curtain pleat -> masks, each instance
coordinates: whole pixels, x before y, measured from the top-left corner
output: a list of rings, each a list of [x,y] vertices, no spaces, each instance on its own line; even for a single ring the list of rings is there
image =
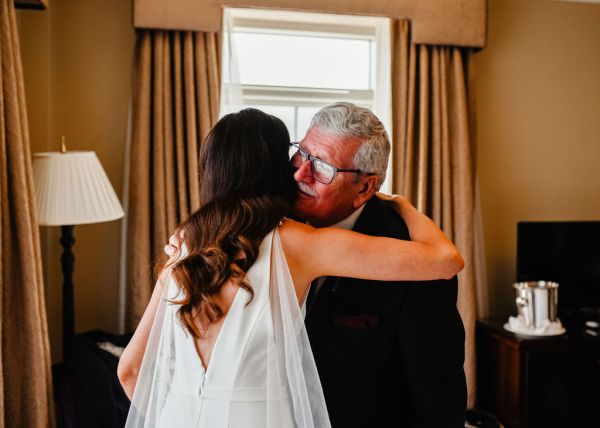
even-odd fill
[[[475,356],[475,326],[477,314],[477,293],[485,294],[485,290],[476,289],[475,278],[476,261],[474,227],[475,197],[475,144],[472,75],[472,50],[446,46],[414,45],[410,40],[410,22],[406,20],[395,20],[392,24],[392,61],[393,161],[396,168],[393,180],[393,191],[404,195],[438,224],[455,243],[465,259],[465,269],[460,273],[457,304],[466,331],[465,360],[469,407],[474,406],[476,389]]]
[[[149,300],[154,282],[152,266],[162,255],[164,245],[177,225],[199,207],[199,182],[198,157],[200,145],[218,118],[220,81],[220,34],[208,33],[144,30],[138,32],[135,52],[130,180],[126,261],[126,329],[135,329]]]
[[[53,396],[52,391],[50,352],[43,282],[39,231],[35,214],[32,170],[23,77],[17,28],[13,0],[0,0],[0,211],[0,270],[2,274],[0,282],[0,426],[15,427],[55,427]]]

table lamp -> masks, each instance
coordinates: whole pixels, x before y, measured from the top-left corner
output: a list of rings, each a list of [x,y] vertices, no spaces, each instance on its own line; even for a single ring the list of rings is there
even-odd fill
[[[73,284],[72,277],[74,266],[74,258],[71,248],[74,243],[73,230],[75,225],[105,222],[122,218],[124,214],[122,207],[94,151],[67,151],[63,135],[60,152],[42,152],[33,154],[33,169],[35,196],[38,224],[44,226],[61,226],[61,235],[60,242],[64,248],[61,260],[63,276],[63,359],[72,342],[75,331]]]

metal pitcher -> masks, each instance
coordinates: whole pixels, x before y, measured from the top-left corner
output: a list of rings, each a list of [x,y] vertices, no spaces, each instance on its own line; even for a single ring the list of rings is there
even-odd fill
[[[544,326],[545,321],[553,322],[557,321],[558,283],[547,281],[530,281],[528,282],[518,282],[513,284],[513,288],[515,292],[515,301],[519,315],[528,329],[536,329]]]

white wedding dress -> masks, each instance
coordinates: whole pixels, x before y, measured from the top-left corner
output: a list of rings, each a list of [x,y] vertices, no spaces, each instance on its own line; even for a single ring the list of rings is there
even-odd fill
[[[321,387],[292,282],[276,228],[261,243],[257,260],[247,273],[247,279],[254,291],[254,297],[248,305],[249,293],[240,288],[234,298],[218,335],[206,371],[198,354],[193,338],[181,324],[177,315],[178,305],[169,302],[178,299],[180,291],[170,274],[168,282],[152,328],[134,394],[126,427],[199,427],[290,428],[294,427],[323,428],[330,426]]]

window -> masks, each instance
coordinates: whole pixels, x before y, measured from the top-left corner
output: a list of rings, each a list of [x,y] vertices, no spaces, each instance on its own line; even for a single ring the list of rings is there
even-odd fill
[[[224,85],[238,86],[240,99],[235,103],[241,106],[254,107],[279,117],[287,126],[292,140],[298,141],[305,135],[312,117],[321,107],[339,101],[349,101],[373,110],[383,122],[390,133],[388,124],[390,99],[389,68],[389,21],[385,18],[249,9],[226,9],[224,17],[225,41],[224,46],[224,71]],[[232,38],[231,46],[227,38],[230,33]],[[229,51],[230,45],[234,52],[233,56]]]

